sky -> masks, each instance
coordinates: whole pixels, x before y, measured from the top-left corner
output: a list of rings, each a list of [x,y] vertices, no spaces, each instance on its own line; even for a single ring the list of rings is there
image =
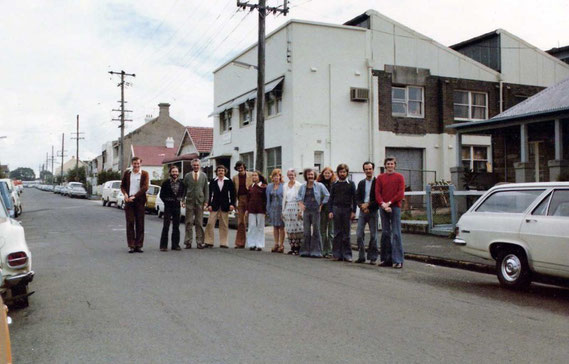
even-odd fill
[[[71,140],[79,114],[81,137],[79,153],[80,160],[89,160],[101,154],[103,143],[119,138],[116,108],[120,99],[119,76],[111,76],[108,71],[134,73],[137,77],[128,78],[125,96],[132,121],[127,123],[126,133],[143,124],[146,115],[158,116],[158,102],[171,103],[170,115],[184,125],[199,126],[213,126],[213,119],[208,117],[213,109],[213,70],[255,42],[257,37],[257,12],[237,11],[236,0],[76,0],[16,1],[0,0],[3,16],[0,28],[0,164],[7,164],[11,170],[21,167],[31,167],[37,173],[54,146],[56,154],[61,150],[62,132],[65,136],[66,160],[76,155],[75,140]],[[475,1],[453,0],[289,0],[289,15],[268,15],[267,20],[267,34],[290,19],[298,19],[341,24],[371,8],[447,46],[501,28],[514,34],[543,50],[569,45],[569,28],[567,21],[569,0],[479,0]],[[266,0],[269,6],[280,6],[284,0]]]

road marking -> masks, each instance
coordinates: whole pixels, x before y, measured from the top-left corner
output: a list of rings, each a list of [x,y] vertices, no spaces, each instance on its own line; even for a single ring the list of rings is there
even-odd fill
[[[126,228],[113,228],[112,231],[126,231]]]

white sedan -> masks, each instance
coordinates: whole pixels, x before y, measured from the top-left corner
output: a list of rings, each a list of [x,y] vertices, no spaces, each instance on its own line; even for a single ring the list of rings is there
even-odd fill
[[[459,245],[464,252],[484,258],[495,260],[498,279],[503,286],[514,288],[525,288],[534,280],[552,283],[551,278],[565,282],[569,277],[569,182],[551,182],[543,183],[507,184],[494,187],[481,197],[460,219],[457,225],[455,244]]]
[[[15,217],[18,217],[23,211],[22,205],[19,192],[18,191],[12,180],[8,178],[4,178],[6,179],[0,179],[1,182],[5,182],[8,187],[9,190],[12,197],[13,204],[15,208]]]
[[[33,279],[34,273],[31,269],[32,265],[31,254],[26,242],[23,228],[18,221],[9,217],[7,213],[2,199],[0,199],[0,284],[0,293],[6,303],[22,307],[28,307],[28,285]]]

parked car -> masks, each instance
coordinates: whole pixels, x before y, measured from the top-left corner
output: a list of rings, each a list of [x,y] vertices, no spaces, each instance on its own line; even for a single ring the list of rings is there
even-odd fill
[[[151,185],[150,184],[146,193],[147,200],[145,206],[146,211],[150,213],[155,213],[156,211],[156,200],[159,194],[161,187],[156,185]]]
[[[125,204],[124,197],[123,193],[120,190],[117,195],[117,198],[116,207],[120,209],[124,209]]]
[[[159,193],[156,197],[155,204],[155,212],[159,218],[162,218],[163,217],[164,209],[164,203],[161,199]],[[181,208],[181,218],[185,218],[185,208]]]
[[[9,217],[2,199],[0,199],[0,272],[1,270],[0,294],[7,304],[22,307],[28,307],[28,285],[33,279],[34,273],[31,269],[32,265],[31,254],[25,239],[24,229],[18,221]]]
[[[2,199],[10,217],[15,219],[16,215],[16,210],[14,206],[10,192],[7,185],[4,181],[0,181],[0,198]]]
[[[68,185],[68,195],[73,198],[87,198],[87,192],[82,183],[78,182],[70,182]]]
[[[113,203],[117,204],[118,193],[120,193],[120,188],[121,180],[111,180],[113,181],[108,181],[103,185],[102,194],[102,200],[103,206],[109,206]]]
[[[11,348],[9,330],[8,326],[11,322],[10,316],[7,316],[8,310],[0,296],[0,364],[7,364],[12,363]]]
[[[16,188],[11,179],[7,178],[3,179],[0,179],[0,182],[5,182],[9,189],[13,204],[15,208],[15,217],[18,217],[23,211],[22,205],[19,194]]]
[[[503,286],[514,288],[526,288],[533,280],[551,282],[551,278],[561,279],[560,284],[569,278],[569,182],[551,182],[543,183],[507,184],[494,187],[482,196],[460,219],[457,225],[455,243],[460,246],[464,252],[487,259],[495,259],[498,279]]]

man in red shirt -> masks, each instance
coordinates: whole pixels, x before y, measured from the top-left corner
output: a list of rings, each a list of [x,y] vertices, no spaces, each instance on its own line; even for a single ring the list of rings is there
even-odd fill
[[[401,269],[403,264],[404,256],[401,237],[401,202],[404,198],[405,184],[403,175],[395,172],[396,160],[394,157],[387,157],[384,162],[385,169],[385,173],[379,175],[376,180],[375,189],[376,200],[380,207],[380,215],[382,228],[382,232],[380,244],[380,261],[379,266],[391,266],[397,269]]]

